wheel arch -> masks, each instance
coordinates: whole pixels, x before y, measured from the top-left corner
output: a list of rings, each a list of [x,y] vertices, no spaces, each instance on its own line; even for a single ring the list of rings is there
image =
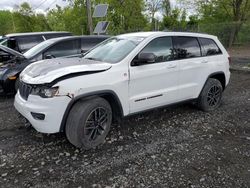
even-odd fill
[[[220,71],[219,72],[215,72],[209,75],[206,80],[202,88],[201,93],[206,84],[209,78],[213,78],[219,80],[221,82],[223,89],[223,91],[226,87],[226,77],[224,72]]]
[[[224,91],[226,87],[226,77],[224,72],[216,72],[214,73],[213,73],[210,75],[209,76],[207,79],[208,81],[209,78],[213,78],[219,80],[222,85]]]
[[[79,101],[82,100],[89,100],[96,97],[101,97],[108,101],[111,106],[113,114],[113,118],[119,121],[123,116],[124,118],[124,114],[123,110],[122,105],[119,98],[115,92],[111,90],[101,90],[103,91],[98,91],[80,95],[72,99],[68,105],[64,113],[60,127],[60,132],[64,132],[67,119],[70,111],[74,105],[75,104]]]

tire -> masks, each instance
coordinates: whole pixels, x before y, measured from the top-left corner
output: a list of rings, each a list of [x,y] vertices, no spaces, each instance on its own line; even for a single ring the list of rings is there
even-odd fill
[[[65,131],[66,131],[66,135],[70,143],[77,147],[82,148],[87,150],[95,147],[103,143],[106,137],[109,132],[112,121],[112,110],[110,104],[104,99],[99,97],[90,100],[80,101],[75,104],[72,108],[67,119]]]
[[[216,109],[220,106],[222,97],[223,89],[221,82],[219,80],[211,78],[209,78],[206,83],[198,99],[198,107],[202,110],[206,112],[212,111]]]
[[[19,88],[19,85],[20,81],[19,77],[18,77],[15,82],[15,92],[17,92]]]

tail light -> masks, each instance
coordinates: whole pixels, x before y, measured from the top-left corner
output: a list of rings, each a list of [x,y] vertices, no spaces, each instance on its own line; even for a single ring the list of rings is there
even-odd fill
[[[229,55],[228,60],[230,65],[232,63],[232,59]]]

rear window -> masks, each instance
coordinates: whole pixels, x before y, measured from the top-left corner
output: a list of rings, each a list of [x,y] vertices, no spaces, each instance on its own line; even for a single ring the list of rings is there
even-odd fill
[[[17,39],[19,48],[22,53],[25,52],[33,47],[38,44],[42,42],[43,41],[44,41],[43,37],[40,35],[37,35],[35,36],[18,37]]]
[[[201,57],[201,51],[199,43],[197,38],[193,37],[185,37],[179,36],[177,37],[173,37],[174,47],[175,55],[175,59],[183,59],[190,58]]]
[[[222,54],[222,52],[219,48],[218,45],[213,41],[215,40],[205,38],[201,38],[199,39],[203,48],[202,51],[202,55],[205,56],[217,55]]]

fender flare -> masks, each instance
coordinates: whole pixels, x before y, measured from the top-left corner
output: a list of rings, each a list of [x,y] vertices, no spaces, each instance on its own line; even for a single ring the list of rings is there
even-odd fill
[[[212,73],[209,75],[208,76],[199,94],[199,97],[206,84],[209,78],[213,77],[214,76],[219,74],[223,74],[226,79],[225,74],[223,71],[220,71]]]
[[[101,97],[107,95],[111,95],[115,100],[115,101],[117,104],[118,105],[121,117],[124,117],[124,112],[122,106],[122,105],[119,98],[115,92],[111,90],[100,90],[102,91],[98,91],[82,94],[73,98],[72,99],[68,105],[65,111],[61,122],[60,129],[59,131],[62,132],[64,132],[67,119],[70,111],[74,105],[74,104],[80,100],[87,100],[96,97]]]

